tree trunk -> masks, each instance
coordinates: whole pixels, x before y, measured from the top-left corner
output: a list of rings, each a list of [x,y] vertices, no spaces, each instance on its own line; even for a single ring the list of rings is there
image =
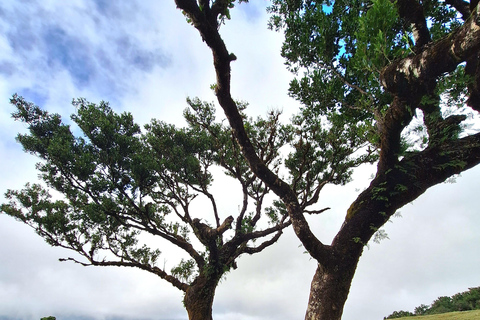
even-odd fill
[[[347,298],[358,261],[357,260],[347,264],[333,266],[335,267],[326,268],[319,264],[312,281],[309,300],[305,320],[339,320],[341,319],[345,303]]]
[[[212,279],[205,276],[199,275],[186,291],[184,301],[185,307],[187,311],[189,320],[213,320],[212,313],[212,309],[215,292],[216,287],[218,283],[218,279]]]

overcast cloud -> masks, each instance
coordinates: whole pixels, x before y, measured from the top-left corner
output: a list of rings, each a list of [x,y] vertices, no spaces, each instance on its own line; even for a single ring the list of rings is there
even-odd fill
[[[15,93],[67,119],[74,110],[70,103],[73,98],[83,97],[93,102],[108,100],[115,111],[130,111],[137,122],[144,124],[154,117],[183,126],[182,113],[187,95],[213,102],[214,97],[209,87],[215,80],[210,53],[195,29],[188,24],[172,0],[111,1],[107,0],[2,0],[0,7],[0,202],[7,188],[17,189],[36,178],[34,157],[24,153],[15,140],[16,133],[25,131],[25,126],[12,120],[9,115],[14,111],[8,100]],[[361,259],[345,309],[344,320],[380,320],[395,310],[411,310],[421,304],[429,304],[440,295],[451,295],[480,285],[480,214],[478,192],[480,167],[464,173],[454,184],[442,184],[431,189],[419,199],[401,210],[401,216],[385,227],[390,239],[371,245]],[[59,319],[142,319],[162,320],[187,319],[180,292],[162,280],[139,270],[84,267],[71,263],[58,263],[58,258],[72,256],[70,252],[49,246],[29,228],[7,216],[0,214],[0,319],[36,320],[52,314]],[[292,231],[288,229],[277,244],[258,255],[240,257],[237,270],[231,272],[219,286],[214,304],[214,319],[219,320],[303,319],[307,303],[311,278],[316,266],[303,251]],[[228,47],[239,58],[232,65],[232,90],[235,97],[250,102],[248,113],[253,116],[265,114],[268,109],[282,108],[287,121],[298,105],[286,95],[290,77],[280,56],[281,35],[267,30],[266,1],[257,0],[234,8],[233,17],[221,30]],[[373,169],[366,166],[357,172],[355,181],[345,187],[332,187],[325,190],[319,206],[333,208],[318,217],[310,218],[313,230],[324,242],[329,242],[340,226],[348,206],[368,183]],[[237,210],[236,199],[224,197],[219,206],[225,212]],[[222,196],[223,185],[215,190]]]

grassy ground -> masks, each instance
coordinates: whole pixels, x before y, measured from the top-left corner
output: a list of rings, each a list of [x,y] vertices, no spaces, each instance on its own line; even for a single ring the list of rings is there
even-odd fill
[[[442,314],[424,316],[408,317],[400,318],[397,320],[480,320],[480,310],[472,310],[474,311],[455,312]]]

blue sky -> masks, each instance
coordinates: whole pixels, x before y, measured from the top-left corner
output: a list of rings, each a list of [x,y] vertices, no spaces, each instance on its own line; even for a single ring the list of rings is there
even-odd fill
[[[153,117],[182,126],[182,113],[187,95],[213,102],[214,97],[209,87],[215,80],[210,53],[195,29],[189,25],[172,0],[159,2],[151,0],[134,1],[80,0],[63,1],[5,0],[0,4],[0,182],[1,195],[9,188],[21,188],[25,183],[36,179],[35,159],[21,150],[15,139],[16,133],[25,131],[25,126],[12,120],[9,114],[14,111],[8,100],[16,92],[29,100],[68,119],[74,110],[70,103],[73,98],[83,97],[94,102],[106,99],[116,111],[130,111],[138,123],[146,123]],[[419,199],[401,210],[402,217],[385,226],[390,239],[370,246],[361,259],[345,311],[344,320],[380,320],[394,310],[411,310],[422,303],[428,304],[441,295],[450,295],[480,285],[480,218],[477,201],[480,168],[465,172],[454,184],[443,184],[431,189]],[[30,229],[8,217],[0,216],[0,319],[38,320],[41,316],[54,315],[59,319],[82,317],[97,319],[186,319],[179,291],[154,276],[138,270],[107,268],[86,268],[70,263],[60,263],[57,259],[69,256],[69,252],[49,246]],[[303,251],[291,230],[287,230],[278,243],[260,255],[242,257],[238,263],[239,268],[228,275],[218,288],[214,305],[215,320],[233,320],[302,319],[305,312],[311,278],[316,266]],[[282,108],[287,121],[298,105],[286,95],[290,77],[280,56],[281,35],[267,30],[266,1],[256,0],[232,10],[233,20],[220,28],[227,45],[239,59],[232,64],[232,90],[235,97],[250,102],[248,113],[253,116],[262,115],[271,108]],[[360,191],[368,185],[372,168],[363,168],[356,173],[354,182],[347,186],[326,188],[318,206],[333,208],[318,217],[309,217],[312,228],[323,241],[329,242],[341,224],[347,208]],[[222,199],[220,208],[225,212],[237,209],[237,199],[224,195],[225,185],[213,189]],[[176,254],[171,247],[162,248],[168,266],[174,263]]]

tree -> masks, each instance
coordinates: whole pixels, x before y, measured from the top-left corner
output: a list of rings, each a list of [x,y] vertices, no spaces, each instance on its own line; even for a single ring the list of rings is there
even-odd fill
[[[429,309],[429,306],[425,305],[426,304],[422,304],[414,309],[414,314],[418,316],[425,315],[426,315]]]
[[[212,51],[217,80],[215,88],[218,101],[226,115],[236,139],[253,172],[282,200],[290,216],[295,233],[318,266],[312,281],[306,319],[340,320],[356,268],[364,247],[398,209],[417,198],[429,188],[480,163],[480,134],[465,130],[466,116],[461,109],[474,114],[480,111],[479,97],[480,81],[479,74],[480,30],[478,1],[430,1],[398,0],[353,1],[343,0],[331,1],[273,0],[270,9],[272,14],[271,27],[285,32],[285,40],[282,52],[291,71],[305,73],[291,83],[290,94],[304,104],[295,122],[299,127],[290,160],[296,159],[296,166],[286,164],[290,175],[283,178],[262,161],[251,140],[230,90],[231,77],[230,65],[236,58],[227,48],[219,32],[219,26],[235,1],[174,0]],[[302,204],[311,201],[303,196],[313,193],[317,200],[322,186],[337,180],[316,174],[326,155],[339,150],[334,144],[356,148],[356,152],[345,157],[360,162],[367,162],[378,155],[377,172],[369,187],[360,194],[347,211],[344,222],[331,244],[322,243],[311,231],[304,215],[306,211]],[[323,127],[337,133],[333,145],[325,142],[323,135],[316,135]],[[408,127],[415,120],[421,122],[417,128]]]
[[[105,266],[136,267],[156,275],[185,293],[184,304],[190,320],[212,319],[212,306],[216,287],[223,276],[231,269],[236,269],[236,259],[241,255],[258,253],[276,242],[290,221],[283,205],[277,201],[267,206],[270,189],[251,172],[228,128],[215,122],[214,107],[197,99],[188,99],[190,108],[184,112],[189,128],[180,128],[155,120],[145,126],[144,133],[129,113],[117,114],[104,101],[97,105],[82,99],[73,100],[77,111],[71,118],[83,134],[77,137],[58,114],[51,114],[15,95],[10,101],[18,108],[12,117],[27,124],[30,133],[17,136],[25,151],[37,155],[41,160],[37,167],[47,187],[37,184],[27,184],[24,190],[17,191],[9,190],[6,195],[10,202],[1,206],[2,211],[34,228],[50,245],[72,250],[80,255],[65,259],[87,266]],[[279,149],[289,137],[286,130],[279,130],[278,113],[271,113],[267,119],[249,120],[249,133],[264,161],[274,168],[278,166]],[[243,198],[237,217],[227,216],[218,209],[216,199],[210,191],[213,177],[211,168],[218,165],[239,184]],[[161,253],[154,241],[145,241],[146,234],[170,243],[187,253],[187,257],[169,271],[157,264]],[[208,201],[198,206],[195,199],[202,197]]]
[[[454,310],[457,311],[462,311],[480,309],[480,286],[475,288],[469,288],[469,291],[464,292],[453,295],[451,298]]]
[[[390,315],[388,317],[384,317],[384,320],[387,319],[392,319],[408,317],[414,316],[415,315],[410,312],[401,310],[402,311],[395,311]]]
[[[443,296],[439,297],[435,300],[434,300],[430,306],[422,304],[414,309],[414,314],[406,311],[395,311],[389,316],[384,319],[397,318],[408,316],[418,316],[445,313],[459,311],[476,310],[479,306],[480,288],[476,288],[469,288],[469,291],[462,292],[456,294],[451,297]]]
[[[443,296],[441,296],[434,301],[431,306],[430,313],[434,314],[437,313],[444,313],[456,311],[454,310],[454,306],[451,297]]]
[[[219,124],[212,121],[212,107],[198,101],[192,107],[198,106],[189,129],[170,130],[154,122],[147,129],[146,140],[136,138],[140,134],[134,126],[116,119],[123,126],[104,124],[99,116],[85,117],[85,135],[99,135],[98,141],[75,138],[57,116],[46,115],[34,108],[22,116],[33,125],[32,137],[44,137],[38,141],[23,139],[39,149],[30,149],[40,155],[45,149],[54,162],[39,165],[49,184],[65,194],[68,201],[50,201],[41,187],[30,187],[23,191],[9,193],[12,203],[3,207],[6,212],[32,223],[42,235],[83,254],[90,264],[109,265],[107,260],[97,260],[99,251],[106,248],[116,260],[110,265],[146,266],[162,276],[163,269],[151,267],[159,252],[147,247],[134,247],[138,238],[133,226],[153,231],[179,243],[199,267],[194,282],[187,283],[179,278],[191,276],[186,260],[170,276],[185,284],[187,309],[197,310],[190,297],[203,301],[213,299],[213,292],[204,289],[217,283],[224,267],[233,267],[235,255],[221,262],[242,223],[234,224],[233,238],[225,238],[235,219],[217,220],[214,214],[213,228],[189,215],[192,190],[209,198],[202,188],[209,179],[206,168],[211,153],[217,151],[204,141],[228,141],[236,162],[261,188],[270,190],[280,198],[274,210],[280,221],[271,232],[274,238],[291,221],[294,231],[307,251],[319,264],[312,281],[306,319],[340,319],[357,265],[365,246],[398,209],[423,194],[428,188],[478,164],[480,160],[480,135],[462,129],[467,117],[456,110],[456,104],[469,104],[467,110],[478,110],[478,55],[480,43],[477,4],[458,1],[436,2],[390,1],[273,1],[271,26],[285,32],[284,55],[291,70],[305,74],[291,83],[291,94],[304,104],[289,126],[281,126],[273,112],[265,122],[254,125],[245,115],[242,104],[232,98],[230,65],[237,57],[228,50],[220,34],[222,23],[226,23],[235,4],[234,0],[174,0],[212,51],[217,80],[213,88],[230,125],[237,147],[229,139],[215,140]],[[369,187],[353,202],[346,214],[344,222],[331,244],[322,243],[310,229],[304,214],[318,214],[325,210],[313,208],[324,186],[330,183],[343,184],[349,181],[352,168],[378,161],[377,172]],[[183,242],[187,229],[192,231],[207,248],[203,255]],[[174,203],[180,205],[177,212],[167,201],[172,193],[162,193],[169,185],[170,180],[180,187]],[[174,133],[175,141],[158,153],[155,148],[162,146],[165,135],[155,136],[155,130]],[[179,218],[178,223],[162,220],[169,208]],[[82,192],[89,188],[100,197],[98,203]],[[90,149],[100,155],[98,160],[87,155]],[[78,180],[69,179],[66,169],[73,171]],[[423,125],[408,131],[415,119]],[[221,137],[230,137],[227,129],[222,127]],[[80,182],[79,189],[68,186],[70,182]],[[240,214],[242,222],[249,226],[247,216]],[[289,146],[282,154],[279,149],[283,143]],[[82,220],[61,220],[80,216]],[[107,145],[108,141],[116,141],[114,147]],[[91,176],[87,189],[83,183]],[[456,111],[451,116],[444,111]],[[64,171],[55,168],[60,163]],[[75,226],[71,221],[83,221]]]

